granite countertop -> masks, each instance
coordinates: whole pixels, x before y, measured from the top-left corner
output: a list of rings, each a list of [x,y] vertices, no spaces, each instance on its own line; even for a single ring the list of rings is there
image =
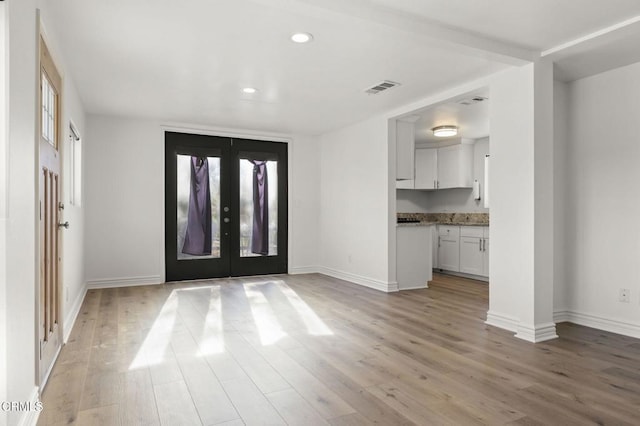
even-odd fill
[[[400,218],[415,219],[420,221],[415,223],[401,223],[397,226],[419,226],[440,225],[463,226],[489,226],[489,213],[398,213],[396,217]]]
[[[424,226],[439,225],[462,226],[489,226],[489,223],[481,223],[459,222],[454,223],[448,222],[449,223],[444,223],[425,221],[420,222],[406,223],[396,223],[397,227],[401,227]]]
[[[437,222],[433,222],[421,221],[422,222],[397,223],[396,226],[399,227],[407,227],[426,226],[437,225]]]

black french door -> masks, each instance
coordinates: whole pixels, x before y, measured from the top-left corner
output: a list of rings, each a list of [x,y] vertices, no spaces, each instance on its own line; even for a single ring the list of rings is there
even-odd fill
[[[166,281],[172,281],[281,273],[287,273],[287,143],[282,143],[172,132],[165,132],[165,249]]]

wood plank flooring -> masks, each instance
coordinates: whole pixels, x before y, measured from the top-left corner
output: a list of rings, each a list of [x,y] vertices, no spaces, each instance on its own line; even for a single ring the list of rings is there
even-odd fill
[[[44,406],[38,425],[252,425],[257,424],[324,425],[538,425],[640,425],[640,340],[566,323],[558,325],[558,340],[534,345],[514,338],[511,333],[484,325],[488,303],[487,283],[436,274],[428,289],[386,294],[317,274],[217,280],[89,291],[68,342],[63,349],[42,398]]]

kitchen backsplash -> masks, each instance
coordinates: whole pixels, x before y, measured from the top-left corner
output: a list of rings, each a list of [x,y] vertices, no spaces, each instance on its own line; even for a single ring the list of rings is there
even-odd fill
[[[466,223],[473,224],[484,224],[489,225],[489,213],[397,213],[397,218],[406,218],[417,219],[426,222],[434,222],[444,224],[462,224]]]

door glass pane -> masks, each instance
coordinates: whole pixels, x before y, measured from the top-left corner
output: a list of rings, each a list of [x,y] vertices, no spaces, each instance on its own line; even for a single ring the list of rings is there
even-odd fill
[[[278,184],[277,161],[271,161],[240,159],[240,257],[263,256],[274,256],[278,254],[277,238],[278,234]]]
[[[177,155],[177,260],[183,260],[209,258],[220,258],[220,157],[202,157],[186,155]]]

